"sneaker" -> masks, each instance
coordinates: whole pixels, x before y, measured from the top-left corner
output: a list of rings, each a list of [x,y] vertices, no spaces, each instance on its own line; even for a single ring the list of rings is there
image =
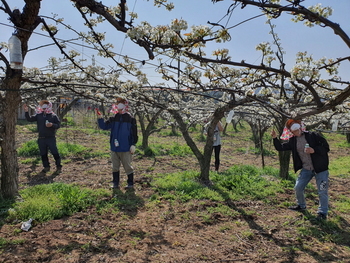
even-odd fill
[[[44,167],[44,169],[40,172],[45,173],[46,173],[50,171],[50,167]]]
[[[318,213],[316,219],[318,221],[326,220],[327,219],[327,215],[322,213]]]
[[[288,209],[295,211],[302,211],[306,210],[306,207],[301,207],[300,205],[296,205],[294,206],[290,206]]]
[[[133,185],[129,185],[124,188],[126,189],[131,189],[129,190],[134,189],[134,186]]]

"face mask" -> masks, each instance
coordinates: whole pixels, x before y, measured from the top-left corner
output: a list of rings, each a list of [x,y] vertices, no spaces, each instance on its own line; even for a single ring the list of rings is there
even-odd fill
[[[43,109],[47,109],[48,107],[48,105],[46,104],[44,104],[40,107]]]
[[[123,110],[125,108],[125,104],[121,103],[120,102],[117,106],[118,110]]]

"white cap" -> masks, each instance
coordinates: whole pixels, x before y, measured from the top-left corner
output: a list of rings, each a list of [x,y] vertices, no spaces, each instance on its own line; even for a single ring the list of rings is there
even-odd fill
[[[297,130],[301,128],[301,125],[297,123],[294,123],[290,128],[291,131],[293,131]]]

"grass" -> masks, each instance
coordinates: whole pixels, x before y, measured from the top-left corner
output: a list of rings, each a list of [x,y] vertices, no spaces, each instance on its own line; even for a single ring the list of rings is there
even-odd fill
[[[257,200],[265,200],[273,197],[278,192],[283,190],[283,186],[280,186],[276,181],[267,179],[266,174],[270,172],[269,176],[275,177],[278,172],[273,169],[260,169],[250,166],[234,166],[223,175],[211,174],[212,179],[215,184],[212,188],[206,187],[196,181],[197,173],[193,171],[171,174],[160,175],[154,180],[153,184],[156,194],[151,197],[149,201],[154,201],[160,198],[170,200],[176,200],[184,203],[193,200],[210,200],[216,202],[223,202],[229,199],[234,200],[250,199]],[[126,207],[130,209],[136,208],[144,205],[144,201],[138,197],[132,192],[116,192],[114,198],[107,202],[98,201],[110,194],[107,190],[101,189],[97,191],[69,184],[59,183],[44,185],[38,185],[21,190],[20,194],[24,202],[17,202],[12,205],[8,202],[4,207],[9,208],[6,217],[6,221],[12,221],[19,220],[23,221],[33,218],[38,222],[42,222],[66,216],[85,209],[89,206],[94,205],[100,213],[122,210]],[[234,216],[233,210],[224,205],[213,208],[208,208],[206,213],[209,215],[220,211],[224,214]]]
[[[274,178],[278,175],[278,170],[272,168],[260,169],[253,166],[241,165],[243,166],[234,166],[223,173],[218,174],[212,173],[210,177],[214,184],[212,188],[205,187],[200,183],[196,179],[199,174],[195,171],[191,171],[160,175],[154,179],[153,185],[155,190],[162,198],[184,202],[195,199],[200,200],[204,199],[213,201],[240,200],[244,199],[259,200],[267,200],[266,198],[275,196],[276,193],[283,191],[283,186],[287,185],[285,184],[280,185],[278,181],[268,179],[267,175]]]
[[[192,151],[190,149],[187,145],[182,145],[176,142],[175,143],[165,144],[151,144],[153,145],[144,150],[144,154],[147,156],[163,156],[167,155],[174,156],[178,156],[183,157],[187,155],[193,155]]]
[[[109,153],[102,151],[94,150],[90,148],[87,148],[83,146],[78,144],[62,142],[58,142],[57,147],[60,154],[61,158],[67,158],[72,156],[76,157],[81,156],[84,158],[99,157],[104,157],[109,156]],[[36,157],[35,160],[31,159],[27,159],[22,161],[22,163],[27,163],[38,162],[37,160],[40,155],[38,145],[36,139],[25,142],[22,146],[18,148],[18,156],[23,157]]]
[[[1,249],[8,245],[19,245],[24,243],[27,241],[24,239],[17,239],[11,240],[5,239],[0,237],[0,249]]]
[[[329,166],[329,170],[331,175],[335,175],[349,178],[350,176],[350,156],[343,156],[331,161]]]
[[[71,215],[76,212],[84,210],[87,207],[91,205],[97,204],[99,199],[107,195],[106,191],[102,189],[98,191],[94,191],[90,189],[80,187],[73,185],[61,183],[52,183],[54,184],[43,185],[39,185],[27,188],[19,191],[23,201],[14,203],[8,211],[6,219],[8,221],[14,221],[16,220],[25,221],[32,217],[37,222],[43,222],[54,219],[61,218],[67,215]]]
[[[20,191],[24,202],[8,203],[1,203],[0,210],[5,212],[0,214],[8,222],[26,221],[30,218],[34,218],[36,222],[42,222],[83,211],[91,206],[97,209],[92,218],[97,221],[100,215],[109,214],[120,214],[121,221],[130,219],[129,211],[136,211],[143,206],[148,210],[155,211],[165,202],[171,205],[178,204],[186,208],[180,216],[180,220],[189,220],[198,219],[205,224],[221,223],[216,217],[217,214],[227,217],[238,227],[246,226],[248,221],[241,221],[240,216],[255,215],[260,212],[253,209],[238,209],[234,206],[234,202],[245,201],[257,201],[269,204],[277,209],[276,201],[278,194],[287,191],[293,191],[296,175],[290,173],[289,180],[278,179],[279,170],[272,167],[259,168],[249,165],[236,165],[221,173],[211,173],[210,178],[213,183],[213,187],[205,187],[197,181],[198,171],[191,170],[167,174],[157,174],[150,183],[155,193],[145,200],[131,192],[114,192],[114,198],[106,198],[111,193],[103,189],[92,190],[74,185],[59,183],[29,187]],[[344,230],[347,226],[344,218],[338,215],[348,215],[350,211],[350,198],[344,194],[332,200],[331,216],[326,222],[311,224],[310,220],[315,216],[307,214],[297,218],[293,217],[287,218],[284,228],[292,228],[297,234],[296,239],[300,240],[300,245],[287,246],[286,250],[300,250],[307,251],[306,247],[311,246],[313,242],[333,242],[339,245],[346,244],[348,232]],[[174,138],[165,137],[152,144],[148,150],[151,155],[187,156],[192,154],[187,145],[176,137]],[[350,173],[350,158],[346,156],[331,161],[330,172],[331,176],[348,177]],[[86,148],[79,145],[62,143],[58,147],[67,147],[67,152],[62,151],[66,156],[79,155],[85,158],[107,153]],[[37,145],[35,140],[23,144],[18,151],[28,157],[25,162],[30,163],[37,160]],[[349,147],[344,141],[344,136],[328,137],[334,147]],[[254,240],[256,233],[250,229],[244,229],[239,236],[240,240]],[[165,220],[179,215],[179,211],[169,211],[162,214]],[[15,242],[0,238],[0,248]],[[229,231],[232,225],[225,225],[218,229],[223,232]],[[245,132],[244,136],[240,135],[239,140],[248,141],[249,133]],[[289,205],[288,201],[277,200],[278,204],[285,207]],[[309,184],[307,190],[311,188],[312,194],[316,193],[314,186]],[[90,134],[96,134],[92,128],[85,131]],[[194,130],[196,136],[200,140],[200,131]],[[232,140],[232,137],[224,136],[224,140]],[[138,235],[133,242],[137,243]],[[248,151],[253,152],[251,146]],[[292,231],[290,237],[295,236]],[[246,152],[247,148],[241,149]],[[86,249],[90,248],[86,244]]]
[[[342,195],[340,196],[339,196],[337,200],[333,201],[334,205],[340,213],[345,214],[350,214],[350,198],[348,196]]]

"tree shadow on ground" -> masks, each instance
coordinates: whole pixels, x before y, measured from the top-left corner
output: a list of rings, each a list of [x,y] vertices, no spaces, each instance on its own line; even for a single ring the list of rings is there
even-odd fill
[[[56,171],[52,173],[48,177],[47,173],[41,172],[38,173],[33,176],[29,175],[28,177],[27,175],[28,181],[28,186],[33,186],[43,184],[48,184],[53,183],[55,178],[61,173]]]
[[[321,242],[331,241],[341,246],[349,246],[350,242],[350,238],[349,223],[344,218],[340,217],[341,226],[331,221],[326,220],[320,221],[316,220],[316,217],[307,211],[303,213],[300,219],[303,220],[308,220],[312,223],[310,227],[305,227],[305,233],[299,233],[300,239],[296,238],[294,242],[290,243],[290,239],[286,240],[282,239],[263,226],[257,223],[257,218],[235,204],[235,201],[229,198],[227,194],[217,189],[214,189],[226,200],[226,204],[232,209],[240,213],[251,229],[256,230],[259,234],[270,242],[273,242],[280,247],[281,247],[282,251],[289,253],[287,262],[295,262],[299,256],[297,250],[303,251],[311,256],[316,260],[328,260],[330,262],[337,262],[343,258],[337,257],[337,253],[328,253],[325,251],[317,251],[310,249],[309,250],[307,245],[303,243],[302,236],[311,236],[317,239]]]

